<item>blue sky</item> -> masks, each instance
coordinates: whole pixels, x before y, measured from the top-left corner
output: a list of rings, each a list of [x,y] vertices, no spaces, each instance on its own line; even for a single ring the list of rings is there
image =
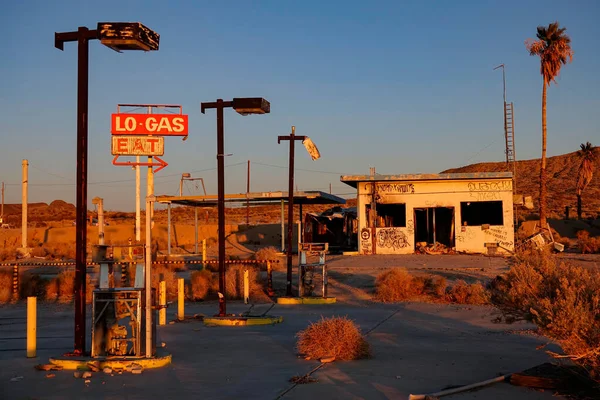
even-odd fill
[[[287,190],[288,144],[277,145],[277,135],[287,134],[295,124],[297,134],[310,136],[320,149],[323,158],[313,162],[301,146],[296,149],[296,181],[298,189],[330,191],[349,198],[353,189],[339,182],[340,174],[367,174],[373,165],[379,173],[432,173],[472,163],[504,160],[501,72],[491,70],[503,62],[506,66],[508,100],[515,103],[516,158],[529,159],[540,156],[541,124],[541,81],[538,58],[528,56],[523,41],[535,36],[535,27],[558,20],[571,36],[575,57],[548,92],[548,154],[553,155],[575,151],[583,141],[600,144],[600,57],[598,50],[600,3],[596,1],[547,1],[542,4],[532,1],[228,1],[109,1],[61,0],[8,2],[0,15],[0,132],[0,180],[6,182],[6,203],[20,202],[21,160],[30,161],[30,202],[75,201],[76,75],[77,45],[67,42],[64,53],[53,47],[54,32],[77,30],[77,26],[95,27],[98,21],[139,21],[161,34],[159,52],[130,52],[119,54],[94,41],[90,43],[89,154],[89,197],[102,196],[108,210],[134,210],[134,174],[130,168],[112,166],[110,151],[110,115],[119,103],[180,103],[190,119],[190,139],[166,138],[164,158],[170,165],[156,175],[156,194],[177,194],[182,171],[204,179],[209,193],[216,193],[216,117],[213,109],[202,116],[199,103],[236,97],[266,97],[271,103],[271,115],[242,117],[231,110],[225,111],[225,131],[226,161],[226,192],[238,193],[246,191],[246,162],[251,159],[251,191]],[[183,192],[201,195],[201,189],[188,182]]]

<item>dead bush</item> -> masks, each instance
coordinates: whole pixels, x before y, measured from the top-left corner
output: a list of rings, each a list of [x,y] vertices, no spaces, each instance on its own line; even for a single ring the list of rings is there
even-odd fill
[[[12,273],[9,271],[0,271],[0,303],[6,303],[11,301],[12,295],[12,289],[13,283]]]
[[[280,261],[281,258],[279,254],[281,252],[273,246],[267,246],[269,247],[264,247],[260,249],[251,257],[255,260],[261,260]],[[273,270],[283,270],[283,263],[279,262],[275,262],[271,264]],[[266,270],[266,263],[260,265],[262,270]]]
[[[432,296],[438,298],[445,298],[446,291],[448,284],[446,278],[438,275],[433,275],[426,280],[425,291]]]
[[[264,291],[259,272],[257,267],[240,264],[228,264],[226,267],[226,290],[228,299],[243,299],[244,289],[244,272],[247,268],[249,275],[249,290],[250,300],[255,301],[270,301],[270,300]]]
[[[481,283],[477,282],[477,283],[468,284],[463,280],[457,280],[447,293],[447,295],[450,301],[460,304],[472,304],[477,305],[489,303],[489,296],[486,290]]]
[[[323,318],[319,321],[311,324],[304,330],[297,334],[297,351],[304,356],[314,359],[319,359],[329,357],[333,357],[337,360],[351,360],[367,358],[370,356],[370,346],[361,333],[359,329],[354,322],[346,317],[333,317],[329,318]]]
[[[37,274],[30,270],[21,274],[19,278],[19,292],[20,298],[25,299],[28,297],[34,296],[40,298],[44,298],[46,295],[46,287],[50,281],[41,277]]]
[[[17,252],[15,247],[11,248],[6,247],[2,249],[0,249],[0,262],[16,260],[17,256]]]
[[[596,237],[590,237],[588,231],[581,230],[577,232],[577,237],[582,254],[589,253],[591,254],[596,253],[600,253],[600,236]]]
[[[493,301],[509,315],[533,321],[545,335],[558,342],[569,358],[594,372],[597,380],[600,376],[600,313],[600,275],[598,271],[567,263],[560,263],[556,257],[550,254],[532,252],[519,257],[518,261],[504,277],[496,279],[493,285]]]
[[[72,301],[74,297],[75,270],[66,270],[61,272],[54,278],[49,281],[46,287],[46,300],[55,301],[62,303],[68,303]],[[95,287],[92,283],[90,275],[86,273],[86,303],[92,303],[92,294]]]
[[[151,275],[152,275],[151,284],[152,288],[156,290],[156,296],[158,296],[159,290],[159,281],[165,281],[166,289],[166,293],[167,301],[169,301],[177,299],[178,285],[178,277],[175,271],[168,266],[170,265],[161,264],[153,265]]]
[[[396,268],[381,273],[376,279],[376,290],[375,297],[382,302],[396,302],[409,299],[414,296],[422,294],[425,285],[423,281],[414,279],[405,269]]]
[[[188,294],[188,298],[194,301],[202,300],[206,299],[209,293],[215,290],[215,283],[218,285],[214,278],[213,273],[207,270],[193,271],[190,277],[190,282]]]

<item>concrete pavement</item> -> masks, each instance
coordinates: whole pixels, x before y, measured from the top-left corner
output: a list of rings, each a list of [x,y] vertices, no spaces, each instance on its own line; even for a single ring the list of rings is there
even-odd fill
[[[173,365],[159,370],[146,370],[140,375],[125,374],[112,376],[101,373],[94,373],[88,386],[69,371],[55,371],[55,378],[46,378],[47,373],[34,370],[33,365],[47,362],[48,358],[73,350],[73,306],[40,305],[38,309],[38,359],[25,359],[25,308],[23,304],[0,307],[0,399],[180,399],[193,398],[216,399],[373,399],[407,399],[410,393],[431,393],[446,387],[473,383],[508,373],[521,371],[549,360],[545,353],[535,348],[545,340],[522,333],[533,326],[522,323],[509,325],[492,323],[494,308],[485,306],[481,307],[414,303],[384,304],[366,302],[356,306],[341,304],[317,306],[275,306],[269,314],[284,316],[284,322],[273,326],[239,327],[206,327],[199,320],[158,327],[159,342],[166,342],[167,348],[173,355]],[[358,323],[372,346],[374,357],[368,360],[328,363],[312,374],[318,383],[295,385],[288,381],[291,377],[305,374],[320,365],[317,361],[298,359],[295,349],[295,334],[320,317],[333,315],[347,316]],[[551,399],[552,392],[539,392],[502,383],[476,391],[450,396],[449,399]],[[211,315],[217,312],[217,303],[186,304],[186,315],[200,313]],[[229,302],[228,312],[240,313],[248,309],[244,304]],[[173,319],[175,310],[171,308],[168,316]],[[254,312],[268,305],[254,306]]]

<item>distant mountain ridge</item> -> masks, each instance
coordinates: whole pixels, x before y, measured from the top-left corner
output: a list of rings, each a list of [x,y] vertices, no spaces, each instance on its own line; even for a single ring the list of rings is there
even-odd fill
[[[547,158],[548,194],[548,211],[552,217],[564,217],[566,205],[570,207],[570,218],[576,218],[576,186],[580,161],[577,151],[570,153]],[[517,193],[532,196],[534,200],[535,208],[532,212],[538,211],[540,159],[517,161],[516,170],[516,181]],[[600,212],[600,147],[593,147],[598,159],[595,166],[593,179],[582,195],[582,203],[583,217],[596,217]],[[512,168],[505,162],[487,162],[474,164],[442,171],[442,173],[505,172],[512,172]]]

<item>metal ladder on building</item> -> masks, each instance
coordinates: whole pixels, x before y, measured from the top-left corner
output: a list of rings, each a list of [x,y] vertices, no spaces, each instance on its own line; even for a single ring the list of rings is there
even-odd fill
[[[515,163],[515,153],[514,130],[514,112],[513,103],[511,102],[509,103],[505,103],[505,122],[506,156],[506,163]]]

